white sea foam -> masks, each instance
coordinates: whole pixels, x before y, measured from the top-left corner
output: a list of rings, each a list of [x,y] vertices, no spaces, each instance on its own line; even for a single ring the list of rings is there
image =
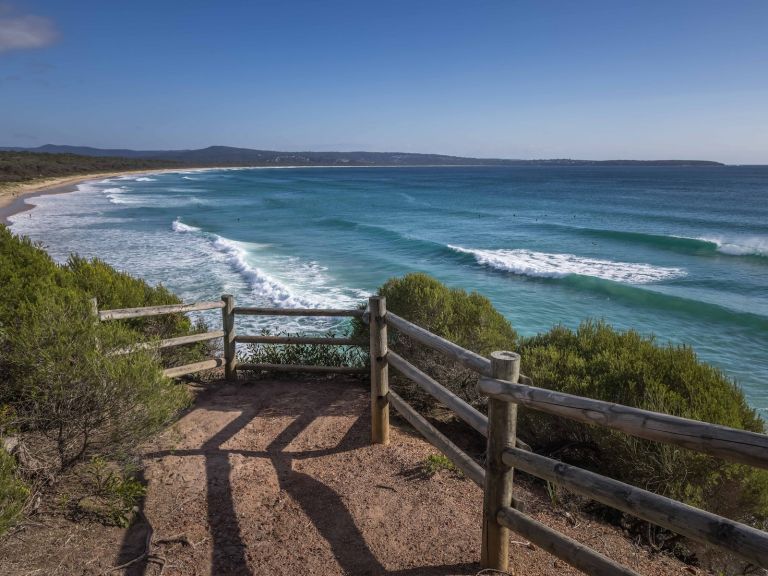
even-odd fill
[[[727,238],[719,236],[717,237],[700,237],[695,239],[712,243],[717,246],[717,251],[727,255],[740,256],[759,256],[768,257],[768,238],[759,236],[741,237]]]
[[[450,245],[451,250],[473,255],[478,263],[499,270],[516,274],[538,277],[560,278],[569,275],[580,275],[633,284],[644,284],[684,276],[686,272],[679,268],[654,266],[649,264],[621,262],[581,257],[571,254],[553,254],[520,249],[507,249],[493,250],[471,249]]]
[[[218,235],[203,232],[200,228],[185,224],[178,217],[172,224],[172,229],[179,233],[194,233],[207,241],[212,249],[233,269],[245,280],[255,296],[276,307],[309,308],[334,307],[353,307],[362,299],[368,297],[367,293],[334,288],[324,273],[327,269],[314,262],[303,262],[294,257],[284,258],[276,267],[287,280],[280,280],[252,262],[251,252],[268,248],[270,244],[263,244],[235,241]]]
[[[192,226],[185,224],[179,219],[177,218],[172,224],[173,231],[178,232],[185,233],[194,232],[198,232],[202,229]]]
[[[124,187],[112,187],[103,189],[102,191],[106,196],[112,204],[135,204],[138,202],[136,200],[132,199],[125,194],[130,190]]]
[[[318,308],[321,304],[314,299],[305,297],[297,293],[286,285],[248,262],[248,252],[240,243],[216,235],[213,240],[213,246],[227,257],[229,263],[237,272],[247,280],[255,293],[266,298],[274,305],[280,307],[299,307]]]
[[[137,177],[139,178],[135,178],[134,181],[139,182],[150,182],[157,181],[157,179],[148,177]]]

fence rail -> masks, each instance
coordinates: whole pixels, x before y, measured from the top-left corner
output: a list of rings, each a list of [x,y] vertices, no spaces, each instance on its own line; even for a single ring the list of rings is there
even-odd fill
[[[310,337],[297,337],[265,336],[235,336],[235,343],[277,344],[323,345],[352,346],[358,346],[362,344],[358,340],[350,338]]]
[[[524,450],[509,425],[514,426],[515,412],[509,408],[518,405],[585,423],[613,429],[644,439],[669,443],[749,465],[768,468],[768,436],[534,387],[530,379],[518,373],[500,378],[495,372],[494,355],[487,359],[434,334],[388,311],[380,322],[479,374],[478,389],[489,398],[489,418],[481,414],[464,401],[394,352],[388,350],[383,361],[453,411],[455,415],[488,438],[484,479],[484,517],[482,567],[506,571],[508,567],[507,535],[498,528],[513,530],[573,566],[589,574],[608,575],[631,575],[637,573],[525,515],[511,496],[512,477],[499,468],[499,462],[510,472],[514,467],[692,539],[726,549],[761,567],[768,567],[768,533],[635,487]],[[467,455],[435,434],[440,433],[414,418],[415,411],[391,390],[388,394],[392,406],[462,470]],[[472,479],[478,483],[479,474]]]
[[[632,515],[687,537],[734,551],[744,558],[758,565],[768,565],[768,534],[764,532],[679,502],[589,471],[535,454],[512,448],[504,451],[503,460],[506,464]]]
[[[295,316],[318,317],[362,317],[365,310],[351,309],[310,309],[288,308],[270,308],[248,307],[234,307],[234,313],[240,315],[275,316]]]
[[[757,467],[768,468],[768,435],[755,433],[703,422],[558,392],[546,389],[481,377],[479,383],[479,389],[488,396],[580,422],[614,429],[636,437],[675,445]]]
[[[112,354],[117,355],[128,354],[136,351],[152,349],[156,348],[160,349],[198,342],[208,341],[224,337],[224,331],[211,331],[209,332],[196,334],[159,340],[155,342],[149,342],[141,343],[112,351]]]
[[[637,572],[618,563],[597,552],[585,545],[564,535],[549,527],[510,507],[503,507],[498,512],[495,519],[506,528],[510,529],[523,536],[536,545],[585,573],[591,576],[640,576]]]
[[[510,352],[495,352],[487,359],[386,310],[386,299],[372,296],[366,309],[284,309],[235,306],[232,295],[223,295],[221,301],[100,311],[93,304],[100,321],[115,320],[216,309],[222,309],[222,330],[141,343],[110,353],[125,354],[144,349],[164,348],[223,338],[224,356],[164,370],[165,376],[174,377],[224,366],[226,379],[235,379],[238,371],[272,371],[361,374],[369,369],[344,366],[313,366],[237,362],[235,344],[364,346],[354,338],[248,335],[236,335],[235,322],[236,315],[263,316],[360,317],[370,328],[371,442],[389,444],[389,411],[390,405],[471,480],[484,490],[481,560],[483,568],[508,571],[508,530],[513,530],[564,561],[589,574],[604,576],[629,576],[637,573],[526,515],[512,493],[512,472],[515,468],[692,539],[726,549],[763,568],[768,568],[768,533],[630,485],[534,453],[516,437],[516,410],[518,405],[588,424],[605,427],[648,440],[672,444],[751,466],[768,468],[768,436],[549,390],[533,386],[533,381],[520,373],[520,356]],[[389,327],[478,374],[478,390],[489,398],[487,417],[398,354],[388,349]],[[485,468],[458,447],[389,387],[389,366],[451,410],[459,418],[487,438]]]
[[[363,309],[317,309],[234,307],[234,296],[225,293],[220,301],[205,301],[192,303],[108,310],[98,310],[98,304],[94,298],[92,306],[99,321],[120,320],[217,309],[222,309],[222,330],[176,337],[150,342],[139,343],[111,351],[110,355],[122,355],[144,350],[161,349],[223,338],[223,358],[214,358],[181,366],[164,369],[164,374],[169,377],[177,377],[224,366],[225,377],[230,380],[235,378],[237,371],[269,371],[321,373],[363,374],[369,371],[365,368],[342,366],[314,366],[259,363],[238,363],[236,355],[236,344],[314,345],[363,346],[360,341],[350,338],[250,335],[235,335],[235,315],[331,317],[363,317]]]
[[[202,311],[220,308],[224,306],[223,302],[214,301],[210,302],[200,302],[188,304],[169,305],[135,308],[104,310],[98,312],[99,319],[102,321],[124,319],[153,316],[196,311]]]

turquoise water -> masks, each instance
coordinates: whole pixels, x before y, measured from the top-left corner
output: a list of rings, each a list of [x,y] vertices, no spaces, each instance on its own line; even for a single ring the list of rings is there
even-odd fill
[[[73,194],[37,198],[38,209],[12,217],[12,229],[44,243],[55,258],[62,260],[71,252],[99,257],[128,272],[164,284],[188,300],[219,297],[222,292],[232,292],[240,304],[314,307],[355,305],[389,277],[422,270],[453,286],[476,290],[489,297],[522,334],[530,335],[560,323],[573,327],[586,318],[602,318],[619,327],[657,334],[661,340],[687,344],[741,383],[754,406],[768,408],[768,167],[659,168],[655,167],[457,167],[451,168],[324,168],[208,170],[126,177],[84,184]],[[287,327],[317,329],[325,327],[309,319]]]

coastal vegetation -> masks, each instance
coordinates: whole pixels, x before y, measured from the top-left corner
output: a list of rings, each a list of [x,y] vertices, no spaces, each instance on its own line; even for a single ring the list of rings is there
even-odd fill
[[[23,508],[30,493],[44,486],[50,487],[66,475],[78,477],[77,467],[95,457],[129,462],[131,452],[138,442],[163,426],[190,402],[187,391],[162,375],[160,355],[149,349],[122,356],[108,352],[137,342],[189,333],[197,328],[183,315],[125,322],[100,323],[94,314],[92,298],[96,297],[103,308],[143,306],[178,303],[179,299],[161,286],[152,287],[97,260],[88,260],[73,256],[63,266],[56,263],[40,247],[0,226],[0,291],[7,296],[0,303],[0,423],[0,500],[4,503],[0,515],[0,528],[7,526]],[[179,358],[165,357],[162,362],[182,362],[199,357],[200,348],[182,353]],[[82,484],[71,489],[75,494],[86,486]],[[81,497],[70,499],[76,507]]]
[[[365,367],[368,362],[368,354],[366,348],[355,346],[335,346],[304,344],[249,344],[244,353],[240,355],[240,361],[249,364],[273,364],[315,366],[344,366],[360,368]],[[261,331],[262,336],[294,337],[300,338],[306,335],[301,333],[275,332],[266,329]],[[336,330],[328,330],[321,336],[325,338],[336,338],[347,337],[348,333],[341,334]],[[367,334],[359,334],[361,345],[367,346]]]
[[[171,168],[178,166],[178,163],[170,160],[163,160],[140,158],[102,157],[86,156],[67,153],[37,153],[21,151],[0,151],[0,185],[25,182],[43,178],[83,175],[94,173],[152,169]]]
[[[502,349],[517,349],[518,336],[508,320],[496,310],[487,298],[477,293],[448,287],[428,275],[421,273],[413,273],[400,278],[392,278],[379,288],[379,295],[386,297],[387,309],[463,347],[483,355]],[[393,349],[404,358],[469,402],[477,406],[483,402],[476,389],[477,373],[455,363],[446,361],[444,355],[421,345],[406,336],[398,334],[393,343]],[[407,400],[419,408],[426,408],[434,402],[432,396],[422,391],[418,385],[394,373],[390,376],[397,384]],[[357,319],[354,332],[358,334],[368,329]]]
[[[49,153],[97,157],[107,157],[127,159],[149,159],[174,162],[188,166],[668,166],[723,166],[718,162],[698,160],[587,160],[561,158],[557,159],[533,159],[527,160],[513,159],[460,157],[439,154],[392,152],[373,152],[359,151],[339,152],[285,151],[263,150],[225,146],[210,146],[202,149],[182,150],[153,150],[103,149],[91,147],[47,144],[36,148],[19,148],[6,150],[40,154]]]
[[[378,292],[387,298],[387,309],[421,326],[482,355],[501,349],[520,351],[522,358],[522,371],[541,387],[756,432],[765,432],[765,423],[748,405],[740,388],[719,370],[700,361],[690,347],[660,344],[655,338],[643,336],[634,331],[619,331],[601,322],[586,321],[574,331],[560,325],[543,334],[527,338],[518,337],[509,322],[482,295],[449,288],[425,274],[412,274],[387,281]],[[732,518],[762,526],[768,517],[768,472],[700,454],[638,439],[603,428],[589,426],[519,408],[518,435],[539,452]],[[475,390],[476,375],[397,333],[391,335],[390,347],[469,403],[479,407],[484,403]],[[390,379],[393,387],[410,402],[437,409],[434,399],[395,374]]]

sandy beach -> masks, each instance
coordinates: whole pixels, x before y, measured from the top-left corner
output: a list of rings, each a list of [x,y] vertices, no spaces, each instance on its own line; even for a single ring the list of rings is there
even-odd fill
[[[0,224],[8,224],[8,217],[34,208],[35,204],[29,202],[32,198],[45,195],[69,193],[76,190],[77,185],[87,181],[114,177],[133,174],[152,174],[174,172],[180,169],[165,169],[152,170],[138,170],[102,173],[39,179],[33,181],[0,185]]]

